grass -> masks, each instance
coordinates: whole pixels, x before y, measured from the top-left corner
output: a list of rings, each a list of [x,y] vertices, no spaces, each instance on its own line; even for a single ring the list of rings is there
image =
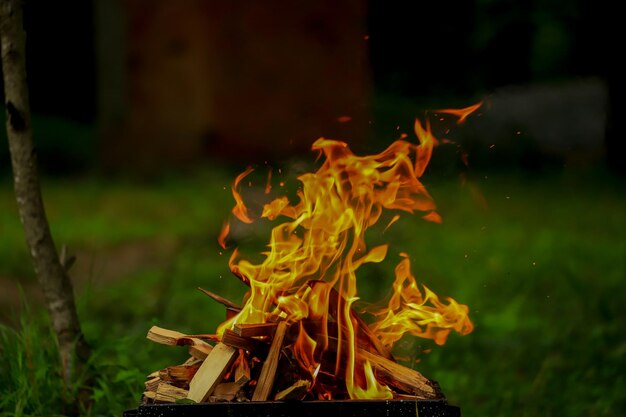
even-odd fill
[[[462,406],[464,416],[502,415],[511,416],[598,416],[619,414],[626,405],[623,394],[626,390],[626,319],[622,313],[626,298],[624,279],[626,270],[626,196],[619,190],[617,181],[605,175],[545,175],[538,177],[493,173],[473,177],[463,185],[457,178],[432,180],[427,185],[437,201],[445,221],[441,226],[406,216],[383,235],[372,235],[373,240],[392,242],[387,262],[368,266],[364,272],[361,291],[365,300],[378,301],[391,281],[391,272],[401,250],[411,255],[415,276],[443,297],[448,295],[469,306],[476,330],[465,338],[452,334],[443,348],[407,337],[401,342],[397,353],[419,358],[417,369],[440,383],[450,402]],[[136,407],[145,374],[185,358],[184,351],[148,343],[143,337],[152,323],[194,333],[211,332],[223,318],[223,309],[194,289],[198,285],[238,300],[244,288],[227,271],[227,254],[221,254],[214,240],[231,202],[228,187],[232,177],[225,169],[218,169],[193,178],[175,178],[144,184],[95,180],[56,180],[45,184],[44,192],[56,241],[101,250],[128,242],[171,236],[181,240],[176,253],[162,265],[143,265],[114,282],[89,286],[79,294],[79,309],[87,337],[96,351],[92,362],[98,376],[91,415],[120,416],[123,409]],[[0,413],[7,415],[47,415],[63,413],[64,403],[58,383],[55,355],[49,328],[40,310],[22,313],[20,325],[0,328]],[[0,191],[0,276],[32,279],[8,183]],[[255,240],[241,235],[241,244]],[[417,354],[431,348],[433,353]]]

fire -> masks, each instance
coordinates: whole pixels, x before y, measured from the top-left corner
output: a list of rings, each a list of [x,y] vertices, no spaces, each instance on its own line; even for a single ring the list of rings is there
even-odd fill
[[[297,332],[291,350],[300,367],[310,375],[314,384],[320,374],[340,375],[350,398],[382,399],[391,397],[391,389],[378,381],[370,363],[360,352],[367,346],[382,352],[393,347],[404,333],[431,339],[442,345],[452,330],[462,334],[471,333],[473,326],[468,317],[468,308],[450,298],[444,303],[426,287],[421,291],[410,271],[410,263],[406,254],[396,269],[396,277],[388,306],[376,312],[376,321],[368,327],[354,312],[352,306],[358,300],[357,271],[362,264],[383,262],[388,252],[387,244],[368,249],[365,239],[366,231],[379,221],[384,210],[411,213],[419,212],[426,221],[441,222],[435,203],[419,179],[425,171],[437,141],[432,132],[430,123],[416,120],[414,127],[419,143],[414,144],[402,139],[393,143],[381,153],[369,156],[356,156],[342,141],[320,138],[311,147],[324,158],[319,170],[298,177],[301,186],[297,192],[297,201],[293,202],[284,195],[264,205],[261,217],[272,221],[280,219],[271,232],[264,260],[258,264],[242,258],[236,248],[229,262],[232,271],[251,287],[240,313],[220,325],[218,335],[238,324],[287,320]],[[232,212],[235,217],[246,224],[253,221],[238,189],[240,183],[253,170],[249,168],[236,178],[232,191],[236,204]],[[442,111],[457,115],[463,121],[479,104],[454,112],[450,110]],[[229,228],[227,223],[220,234],[220,244],[224,247]],[[333,398],[333,391],[318,389],[320,398]],[[328,362],[326,353],[330,348],[337,353],[332,364]],[[397,213],[388,224],[387,229],[400,218]]]

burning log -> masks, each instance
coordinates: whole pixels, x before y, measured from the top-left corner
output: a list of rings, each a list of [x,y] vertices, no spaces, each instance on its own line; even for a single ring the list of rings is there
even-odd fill
[[[276,329],[268,355],[265,361],[253,396],[251,401],[263,401],[267,400],[274,383],[275,374],[281,350],[283,346],[283,342],[287,328],[287,323],[283,321],[279,323]]]

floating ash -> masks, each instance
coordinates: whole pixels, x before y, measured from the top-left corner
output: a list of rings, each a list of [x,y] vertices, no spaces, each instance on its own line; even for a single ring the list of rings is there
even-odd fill
[[[368,248],[365,232],[380,221],[385,210],[395,212],[387,228],[397,221],[401,213],[419,213],[425,221],[441,222],[434,201],[420,180],[437,142],[427,121],[423,124],[416,119],[414,128],[419,144],[400,139],[378,155],[355,156],[344,142],[322,138],[311,146],[323,158],[319,170],[298,176],[300,187],[293,202],[286,195],[275,198],[264,205],[260,217],[276,223],[271,232],[263,260],[257,264],[246,258],[235,248],[229,261],[231,272],[249,288],[240,305],[207,290],[201,291],[226,307],[228,317],[213,334],[187,335],[154,326],[148,333],[148,339],[162,344],[188,346],[190,357],[185,363],[157,371],[149,376],[144,394],[144,403],[205,402],[238,402],[279,400],[441,400],[445,398],[438,385],[415,370],[397,363],[391,352],[394,345],[405,334],[431,339],[441,346],[453,330],[465,336],[473,330],[467,307],[450,298],[443,301],[424,285],[420,287],[412,274],[408,255],[402,254],[396,269],[391,295],[384,308],[370,308],[374,319],[369,325],[353,308],[358,296],[358,269],[364,264],[384,261],[388,251],[388,244]],[[235,179],[232,190],[235,201],[231,220],[251,224],[258,220],[246,204],[240,192],[240,183],[253,171],[249,168]],[[479,105],[460,110],[446,109],[438,111],[464,121]],[[219,242],[226,250],[230,226],[228,221],[220,234]]]

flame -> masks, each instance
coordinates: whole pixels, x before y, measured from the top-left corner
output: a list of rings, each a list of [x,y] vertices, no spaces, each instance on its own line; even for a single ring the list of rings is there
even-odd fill
[[[419,144],[414,144],[400,138],[379,154],[364,156],[353,155],[345,142],[323,138],[318,139],[311,148],[323,157],[318,171],[303,174],[298,179],[301,184],[294,201],[283,195],[265,204],[261,217],[279,223],[272,228],[264,259],[258,264],[246,259],[235,249],[229,261],[232,272],[250,286],[249,295],[239,313],[219,326],[218,336],[237,323],[258,323],[281,320],[297,324],[297,336],[291,347],[294,357],[314,381],[319,372],[342,375],[350,398],[391,398],[391,390],[377,380],[371,364],[358,355],[359,347],[371,332],[356,320],[352,305],[358,299],[356,270],[363,264],[381,262],[387,256],[388,246],[383,245],[368,249],[364,233],[379,221],[384,210],[411,213],[420,212],[426,221],[441,222],[435,203],[419,179],[425,171],[437,141],[427,120],[424,124],[416,119],[414,128]],[[473,328],[467,316],[468,307],[448,298],[448,304],[441,303],[436,295],[425,287],[423,295],[410,272],[408,256],[396,267],[396,277],[388,307],[377,313],[378,320],[371,327],[377,343],[391,347],[405,332],[432,339],[439,344],[444,343],[451,329],[467,335]],[[253,222],[237,189],[239,184],[253,169],[249,168],[235,179],[232,190],[236,203],[232,214],[244,223]],[[324,353],[332,347],[336,353],[333,365],[323,360]],[[319,398],[332,398],[335,394],[320,388]],[[399,219],[397,213],[387,227]]]
[[[410,271],[410,260],[406,256],[398,265],[395,270],[396,279],[393,285],[393,294],[386,309],[381,310],[378,314],[383,317],[373,325],[372,329],[380,338],[383,344],[391,346],[406,333],[425,338],[432,339],[439,345],[444,344],[450,332],[454,330],[463,335],[468,334],[473,330],[473,326],[467,315],[468,311],[467,306],[459,304],[454,299],[448,298],[448,306],[441,302],[436,294],[423,285],[424,291],[423,295]]]
[[[438,113],[450,114],[458,117],[457,124],[461,124],[465,122],[468,116],[470,115],[483,105],[482,101],[476,104],[460,109],[442,109],[434,111]]]

